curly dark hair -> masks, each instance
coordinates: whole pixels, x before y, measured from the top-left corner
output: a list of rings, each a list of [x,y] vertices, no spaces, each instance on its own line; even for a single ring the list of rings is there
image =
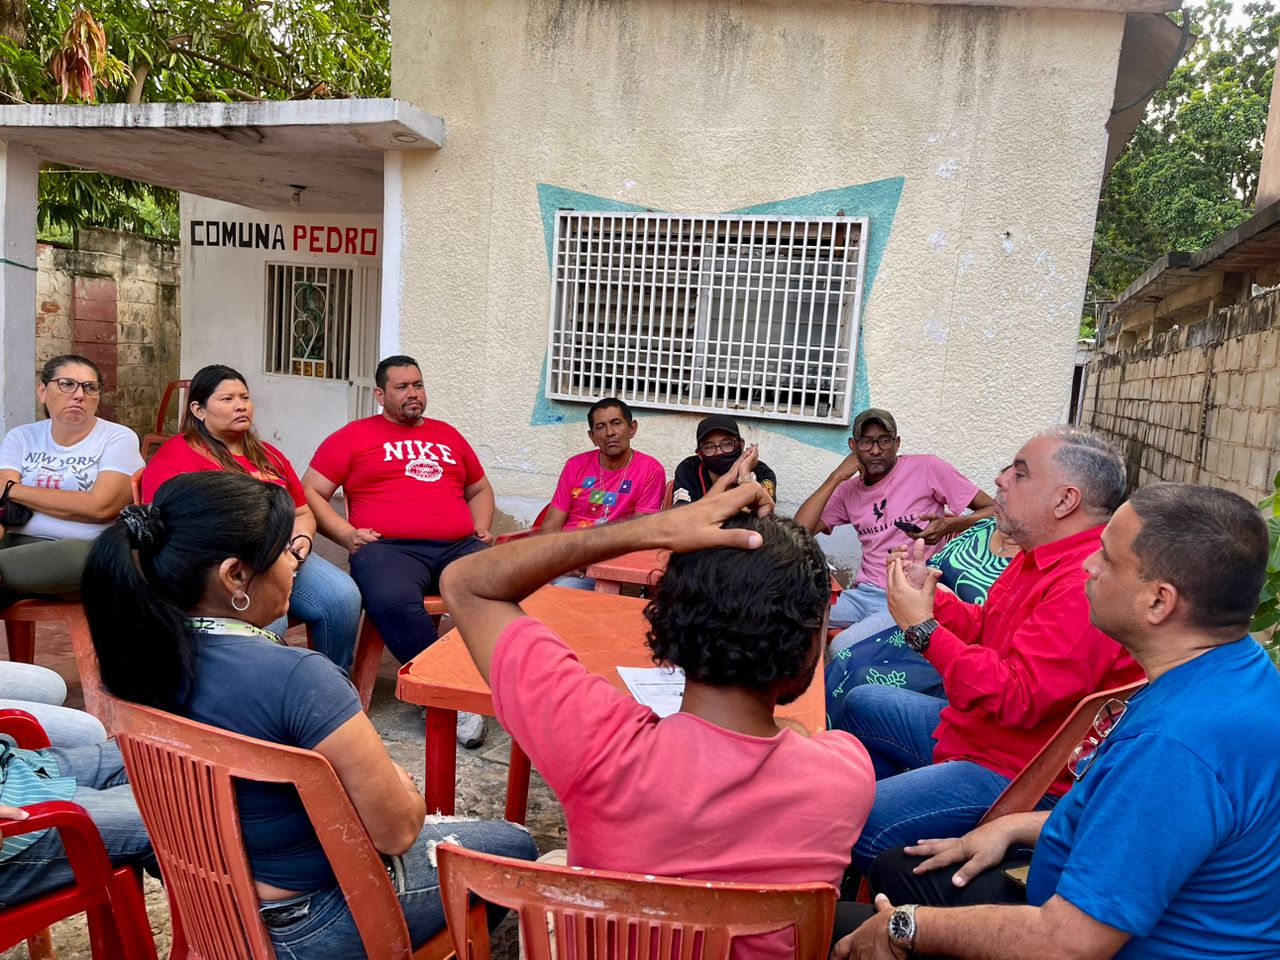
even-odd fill
[[[672,556],[644,613],[651,626],[646,639],[656,662],[682,667],[688,679],[712,685],[765,689],[781,681],[808,680],[817,662],[815,637],[821,629],[831,593],[827,560],[811,534],[791,519],[772,516],[756,517],[745,514],[725,522],[725,527],[757,530],[765,541],[753,552],[723,547]],[[790,699],[804,691],[801,684]]]

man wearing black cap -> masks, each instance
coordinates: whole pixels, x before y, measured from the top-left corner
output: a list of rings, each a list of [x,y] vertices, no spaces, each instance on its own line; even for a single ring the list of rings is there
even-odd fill
[[[894,625],[886,605],[886,563],[890,551],[919,538],[927,544],[926,559],[946,538],[962,531],[993,512],[993,500],[948,463],[929,454],[898,455],[900,442],[894,417],[886,410],[871,407],[855,416],[849,454],[795,514],[795,520],[814,533],[828,533],[846,523],[855,528],[862,548],[861,563],[853,584],[841,596],[831,613],[831,625],[849,627],[833,640],[830,649],[833,654]],[[966,516],[959,516],[968,507],[975,512]]]
[[[675,470],[672,506],[696,501],[709,492],[726,488],[739,480],[754,480],[760,483],[771,498],[776,500],[776,475],[767,465],[759,461],[756,444],[744,450],[744,442],[734,417],[714,413],[700,421],[696,431],[696,454],[683,460]]]

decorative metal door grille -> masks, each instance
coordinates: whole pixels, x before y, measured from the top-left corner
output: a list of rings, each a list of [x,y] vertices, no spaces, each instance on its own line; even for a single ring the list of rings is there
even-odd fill
[[[267,264],[265,372],[324,379],[349,380],[355,271],[351,268],[323,267],[294,264]]]
[[[764,418],[843,424],[849,420],[865,258],[866,219],[838,217],[686,216],[650,213],[603,213],[560,211],[556,219],[546,395],[554,399],[588,401],[616,395],[639,407],[737,413]]]

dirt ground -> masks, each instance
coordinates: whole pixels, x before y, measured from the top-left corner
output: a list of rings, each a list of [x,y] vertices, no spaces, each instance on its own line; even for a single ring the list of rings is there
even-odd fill
[[[500,819],[505,801],[509,736],[489,717],[489,735],[485,744],[473,751],[458,747],[458,773],[457,814]],[[394,696],[396,663],[388,655],[383,662],[369,715],[392,755],[421,784],[424,772],[424,729],[421,708],[398,701]],[[565,846],[565,825],[561,807],[536,772],[532,776],[527,824],[541,851]],[[75,667],[64,632],[51,625],[41,625],[37,635],[37,662],[59,670],[73,690],[67,704],[79,706]],[[84,917],[74,917],[52,927],[54,949],[59,960],[91,960]],[[147,905],[160,959],[166,957],[169,945],[169,920],[167,899],[159,882],[148,877],[145,886]],[[517,952],[514,921],[509,917],[493,935],[494,960],[515,960]],[[26,960],[28,953],[24,944],[0,953],[0,960]]]

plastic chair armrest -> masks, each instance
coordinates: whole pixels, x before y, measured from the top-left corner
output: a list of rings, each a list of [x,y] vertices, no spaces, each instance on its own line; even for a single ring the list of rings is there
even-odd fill
[[[47,735],[37,718],[26,711],[19,709],[2,709],[0,713],[0,732],[13,738],[18,747],[30,750],[48,748],[51,744]]]
[[[0,820],[0,836],[14,836],[46,829],[57,829],[78,886],[83,894],[108,896],[113,871],[99,832],[88,812],[80,805],[70,801],[54,800],[36,803],[24,808],[30,814],[26,820]]]
[[[529,537],[536,532],[536,528],[528,530],[512,532],[497,536],[494,540],[495,545],[501,544]]]

